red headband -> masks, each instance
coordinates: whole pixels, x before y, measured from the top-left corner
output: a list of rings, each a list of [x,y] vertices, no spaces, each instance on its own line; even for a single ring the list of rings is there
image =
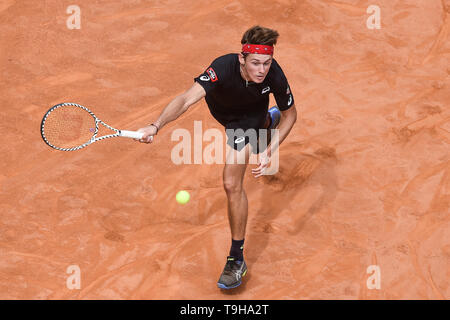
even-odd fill
[[[242,48],[242,53],[259,54],[264,54],[273,55],[274,49],[274,47],[272,46],[264,45],[244,44]]]

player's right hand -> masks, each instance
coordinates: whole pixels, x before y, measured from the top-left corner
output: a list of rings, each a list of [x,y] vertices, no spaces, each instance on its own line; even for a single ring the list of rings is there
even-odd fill
[[[157,132],[157,128],[153,125],[149,125],[149,126],[144,127],[137,130],[139,132],[145,133],[141,139],[134,139],[142,143],[152,143],[154,138],[154,136]]]

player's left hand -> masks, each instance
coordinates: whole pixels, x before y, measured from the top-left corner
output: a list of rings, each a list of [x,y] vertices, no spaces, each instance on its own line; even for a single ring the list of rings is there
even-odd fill
[[[259,164],[257,168],[253,169],[252,170],[252,174],[254,174],[255,178],[257,178],[263,175],[265,170],[269,165],[271,160],[267,153],[264,153],[260,155],[259,160]]]

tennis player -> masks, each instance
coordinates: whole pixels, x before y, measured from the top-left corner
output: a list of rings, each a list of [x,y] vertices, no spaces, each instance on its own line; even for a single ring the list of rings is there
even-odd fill
[[[258,141],[260,129],[278,129],[278,144],[281,144],[288,134],[296,121],[297,115],[293,95],[281,67],[273,57],[275,44],[279,35],[277,31],[259,26],[254,26],[245,32],[241,40],[242,50],[240,54],[227,54],[215,59],[205,71],[194,79],[194,86],[172,100],[163,110],[158,119],[150,125],[137,130],[145,134],[140,142],[151,143],[159,131],[168,123],[176,119],[198,101],[204,98],[213,117],[224,126],[227,136],[227,158],[223,173],[223,183],[227,198],[227,208],[232,240],[225,267],[218,281],[218,288],[229,289],[239,286],[248,269],[244,259],[243,252],[248,212],[248,203],[246,193],[243,187],[243,179],[251,153],[260,154],[259,164],[252,172],[256,178],[261,176],[270,163],[270,157],[273,151],[270,143],[265,147],[253,141]],[[277,105],[269,109],[269,93],[274,95]],[[233,161],[228,159],[241,159],[245,156],[245,162]],[[252,139],[252,134],[257,134],[256,139]]]

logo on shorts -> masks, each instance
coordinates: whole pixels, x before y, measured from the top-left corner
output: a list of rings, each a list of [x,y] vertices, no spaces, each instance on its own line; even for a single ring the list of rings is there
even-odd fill
[[[240,137],[236,138],[234,142],[237,144],[237,143],[241,143],[245,141],[245,137]]]
[[[200,77],[200,80],[205,81],[210,81],[210,78],[208,76],[204,75]]]
[[[288,105],[289,107],[292,103],[292,95],[290,95],[289,98],[288,103]]]
[[[270,91],[270,87],[269,86],[265,87],[262,91],[262,95],[263,94]]]
[[[218,80],[217,76],[214,70],[210,67],[211,68],[208,68],[206,72],[208,73],[212,82],[214,82]]]

